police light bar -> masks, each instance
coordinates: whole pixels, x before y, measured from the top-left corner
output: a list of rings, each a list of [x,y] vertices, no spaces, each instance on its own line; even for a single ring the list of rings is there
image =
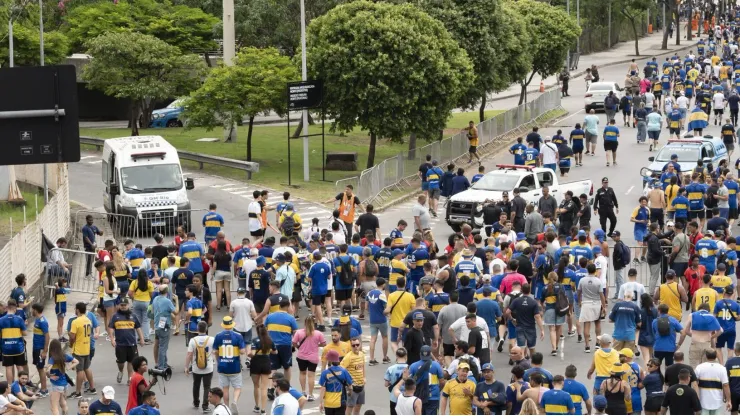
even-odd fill
[[[668,142],[669,144],[674,143],[703,143],[703,140],[695,139],[683,139],[677,140],[673,139],[675,140],[668,140]]]
[[[503,164],[494,165],[500,169],[517,169],[532,170],[536,167],[534,166],[515,165]]]
[[[146,158],[159,157],[163,160],[166,153],[167,152],[146,152],[144,153],[135,153],[131,155],[132,159]]]

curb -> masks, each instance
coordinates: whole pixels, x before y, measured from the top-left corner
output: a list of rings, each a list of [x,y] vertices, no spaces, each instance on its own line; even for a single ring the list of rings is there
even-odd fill
[[[676,49],[667,51],[661,54],[649,55],[650,56],[662,57],[671,54],[688,50],[696,46],[697,42]],[[490,103],[520,96],[520,93],[514,93],[503,96],[498,96],[494,98],[487,98],[487,105]],[[631,60],[637,58],[627,58],[622,60],[606,63],[601,65],[602,68],[609,67],[626,63],[631,62]],[[572,79],[582,77],[586,71],[585,70],[570,74]],[[546,90],[559,86],[558,82],[545,85]],[[534,88],[527,90],[527,94],[535,93],[539,92],[539,88]]]

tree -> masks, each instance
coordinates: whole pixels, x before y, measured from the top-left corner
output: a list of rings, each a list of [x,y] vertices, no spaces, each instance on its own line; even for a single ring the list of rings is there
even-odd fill
[[[140,110],[153,101],[180,96],[198,87],[205,72],[205,65],[197,55],[182,54],[178,48],[152,36],[136,32],[124,33],[111,32],[94,38],[87,43],[87,53],[93,57],[83,70],[83,78],[88,81],[88,87],[101,90],[107,95],[131,100],[131,117],[132,135],[138,135],[137,121]],[[144,125],[148,125],[151,113],[144,112]]]
[[[640,56],[639,47],[639,37],[637,29],[638,23],[638,19],[645,15],[648,10],[654,10],[654,0],[619,0],[615,5],[617,10],[629,21],[634,35],[635,55]]]
[[[371,3],[366,1],[356,1],[335,8],[312,22],[308,30],[308,66],[310,78],[323,79],[327,117],[334,119],[334,127],[341,131],[351,131],[356,125],[370,132],[370,145],[367,163],[368,168],[374,165],[375,147],[379,136],[402,142],[404,135],[414,132],[423,137],[437,137],[445,125],[450,112],[470,86],[473,78],[471,60],[441,23],[410,4]]]
[[[14,54],[14,66],[38,66],[40,62],[40,42],[38,26],[32,26],[28,20],[14,21],[13,28]],[[51,65],[63,63],[68,56],[69,46],[68,38],[62,33],[57,31],[51,31],[49,32],[44,32],[44,45],[45,65]],[[0,44],[0,64],[5,67],[9,62],[9,54],[6,29],[5,36],[0,36],[6,40]]]
[[[580,35],[581,31],[575,20],[563,10],[545,3],[533,0],[519,0],[510,3],[517,12],[523,17],[530,34],[531,55],[534,57],[532,71],[529,77],[524,76],[520,79],[521,91],[519,105],[526,100],[526,90],[536,73],[543,78],[556,74],[563,68],[569,49]]]
[[[212,70],[201,87],[192,93],[185,103],[184,117],[188,122],[187,128],[194,126],[202,126],[210,130],[215,128],[232,126],[238,121],[249,118],[246,161],[252,161],[252,135],[254,118],[259,114],[273,111],[282,117],[286,112],[287,90],[286,83],[300,78],[298,70],[288,57],[282,56],[276,48],[263,49],[251,48],[243,48],[237,55],[233,66],[221,66]]]
[[[494,92],[502,91],[521,79],[533,70],[533,62],[532,43],[525,19],[516,10],[510,2],[503,2],[499,18],[500,24],[498,31],[496,49],[502,63],[500,67],[500,77],[506,81],[506,86],[496,85]],[[481,104],[481,122],[484,114],[484,106]]]

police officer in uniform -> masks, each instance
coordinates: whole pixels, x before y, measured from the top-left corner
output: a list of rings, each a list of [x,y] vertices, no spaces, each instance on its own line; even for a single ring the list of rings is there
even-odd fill
[[[617,220],[615,213],[619,212],[618,207],[618,202],[614,190],[608,186],[608,178],[604,177],[602,180],[602,187],[597,190],[593,209],[599,213],[601,229],[605,231],[607,230],[607,219],[611,222],[608,234],[608,236],[611,236],[616,226]]]
[[[573,198],[573,191],[567,191],[559,207],[558,212],[559,226],[558,231],[559,235],[569,235],[571,226],[572,227],[578,208]]]
[[[520,192],[519,188],[514,188],[514,197],[511,203],[511,208],[512,212],[515,216],[512,224],[514,229],[517,233],[524,232],[525,226],[524,215],[527,204],[527,202],[520,196]]]

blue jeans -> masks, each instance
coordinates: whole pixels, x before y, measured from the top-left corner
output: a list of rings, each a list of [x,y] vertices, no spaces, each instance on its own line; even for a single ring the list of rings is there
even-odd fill
[[[155,329],[155,337],[158,341],[158,368],[163,369],[168,367],[167,360],[167,352],[171,335],[169,329]]]
[[[439,400],[428,400],[422,403],[422,415],[436,415],[438,414],[439,406]]]
[[[133,303],[133,315],[138,318],[138,319],[141,324],[142,331],[144,335],[144,340],[149,340],[149,333],[150,329],[149,320],[147,316],[147,311],[149,304],[149,302],[135,300]]]
[[[557,165],[553,163],[554,164],[544,164],[543,166],[544,168],[548,168],[554,171],[558,170],[557,169]]]

